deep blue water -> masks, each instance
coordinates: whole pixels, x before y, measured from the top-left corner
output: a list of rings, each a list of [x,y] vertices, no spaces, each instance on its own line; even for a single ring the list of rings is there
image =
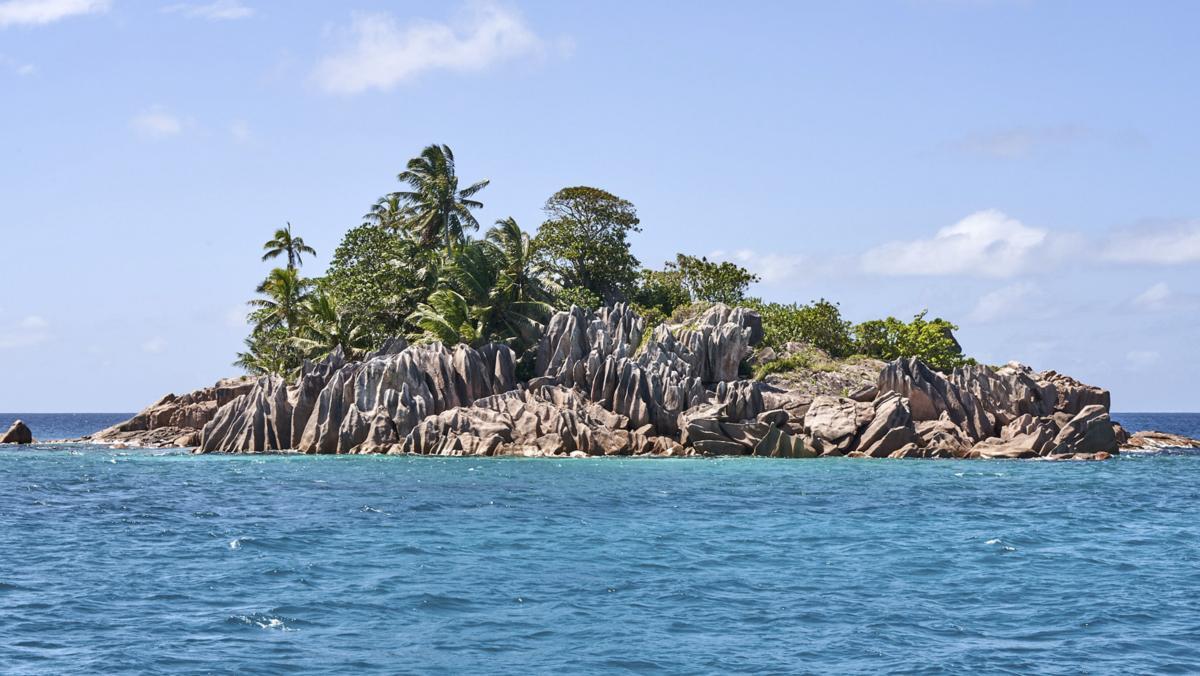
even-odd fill
[[[220,671],[340,673],[737,673],[1200,672],[1200,454],[1125,455],[1109,462],[785,460],[552,460],[269,456],[217,457],[71,446],[0,449],[0,673],[208,673]]]

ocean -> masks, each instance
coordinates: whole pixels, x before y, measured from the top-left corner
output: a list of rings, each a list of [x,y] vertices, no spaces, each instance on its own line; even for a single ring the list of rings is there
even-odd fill
[[[1125,454],[1108,462],[789,460],[751,459],[489,459],[350,456],[195,456],[174,451],[113,450],[80,444],[0,448],[0,673],[657,673],[1111,673],[1200,671],[1200,453]],[[105,418],[25,417],[39,438],[75,436],[112,424]],[[1125,425],[1200,436],[1198,414],[1116,414]]]

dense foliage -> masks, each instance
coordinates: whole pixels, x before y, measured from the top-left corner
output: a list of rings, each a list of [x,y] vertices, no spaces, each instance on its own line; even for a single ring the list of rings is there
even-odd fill
[[[577,186],[562,189],[549,198],[543,208],[549,218],[540,226],[536,238],[536,249],[542,265],[565,292],[564,300],[582,301],[595,308],[594,298],[606,304],[624,300],[635,290],[640,264],[631,252],[628,237],[629,232],[640,232],[640,222],[633,204],[606,191],[591,187]]]
[[[926,320],[927,311],[923,311],[907,323],[890,316],[882,320],[872,320],[858,324],[854,329],[857,350],[862,354],[889,361],[901,357],[918,357],[934,368],[945,371],[974,361],[964,356],[960,345],[953,334],[957,326],[941,318]]]
[[[405,188],[382,196],[341,240],[324,277],[306,278],[300,272],[304,257],[317,255],[287,223],[264,244],[263,261],[284,257],[286,267],[272,269],[249,304],[252,329],[235,363],[251,373],[292,375],[305,360],[318,360],[340,347],[350,359],[360,359],[393,335],[452,344],[508,343],[520,356],[519,369],[529,370],[530,351],[553,312],[573,305],[593,309],[605,304],[628,300],[653,325],[660,321],[690,321],[712,303],[752,306],[762,314],[767,345],[781,348],[792,342],[807,344],[838,360],[857,354],[886,359],[917,355],[936,368],[947,370],[966,362],[949,322],[918,315],[909,323],[890,317],[854,325],[843,319],[837,305],[823,299],[806,304],[765,303],[745,296],[758,277],[740,265],[681,254],[658,270],[644,269],[630,251],[629,233],[642,231],[634,204],[596,187],[578,186],[560,189],[543,205],[547,217],[533,237],[510,218],[501,220],[480,239],[471,236],[480,226],[473,212],[483,206],[476,197],[490,182],[482,179],[461,189],[454,154],[447,145],[429,145],[397,177]],[[809,348],[760,367],[761,373],[820,365]]]

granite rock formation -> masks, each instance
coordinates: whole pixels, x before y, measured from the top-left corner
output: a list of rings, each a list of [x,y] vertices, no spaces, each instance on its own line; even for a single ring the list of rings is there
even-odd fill
[[[29,427],[21,420],[16,420],[0,438],[0,444],[19,444],[23,445],[32,444],[34,441],[32,433]]]
[[[190,447],[199,445],[200,431],[215,415],[219,409],[249,392],[255,384],[255,378],[248,376],[220,380],[214,385],[182,395],[169,394],[128,420],[81,439],[93,443],[112,443],[143,447]]]
[[[624,304],[591,312],[575,307],[552,316],[531,356],[533,377],[523,383],[516,378],[516,355],[504,344],[447,347],[393,340],[360,362],[347,362],[340,349],[318,364],[306,363],[293,383],[274,376],[240,381],[179,398],[169,397],[113,430],[150,431],[203,421],[198,452],[270,452],[544,456],[681,455],[790,457],[1104,459],[1128,442],[1144,447],[1188,441],[1149,432],[1129,437],[1108,415],[1109,392],[1051,371],[1038,373],[1016,362],[996,369],[972,364],[944,374],[913,358],[884,363],[858,359],[836,378],[799,384],[786,378],[744,379],[740,373],[750,358],[768,358],[769,352],[755,349],[763,335],[761,318],[753,311],[717,304],[686,325],[649,327]]]

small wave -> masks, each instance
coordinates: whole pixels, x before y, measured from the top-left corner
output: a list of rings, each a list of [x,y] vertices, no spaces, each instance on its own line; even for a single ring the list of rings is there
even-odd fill
[[[261,629],[288,632],[298,631],[297,629],[288,626],[287,621],[292,621],[285,618],[260,613],[256,613],[251,615],[240,615],[229,618],[231,622],[243,624],[257,627]]]
[[[1007,544],[1000,538],[993,538],[986,541],[985,544],[991,546],[1000,546],[1001,551],[1008,552],[1016,551],[1016,548]]]
[[[246,541],[252,541],[252,538],[244,538],[241,537],[231,540],[228,544],[229,549],[233,550],[237,550],[241,548]]]

